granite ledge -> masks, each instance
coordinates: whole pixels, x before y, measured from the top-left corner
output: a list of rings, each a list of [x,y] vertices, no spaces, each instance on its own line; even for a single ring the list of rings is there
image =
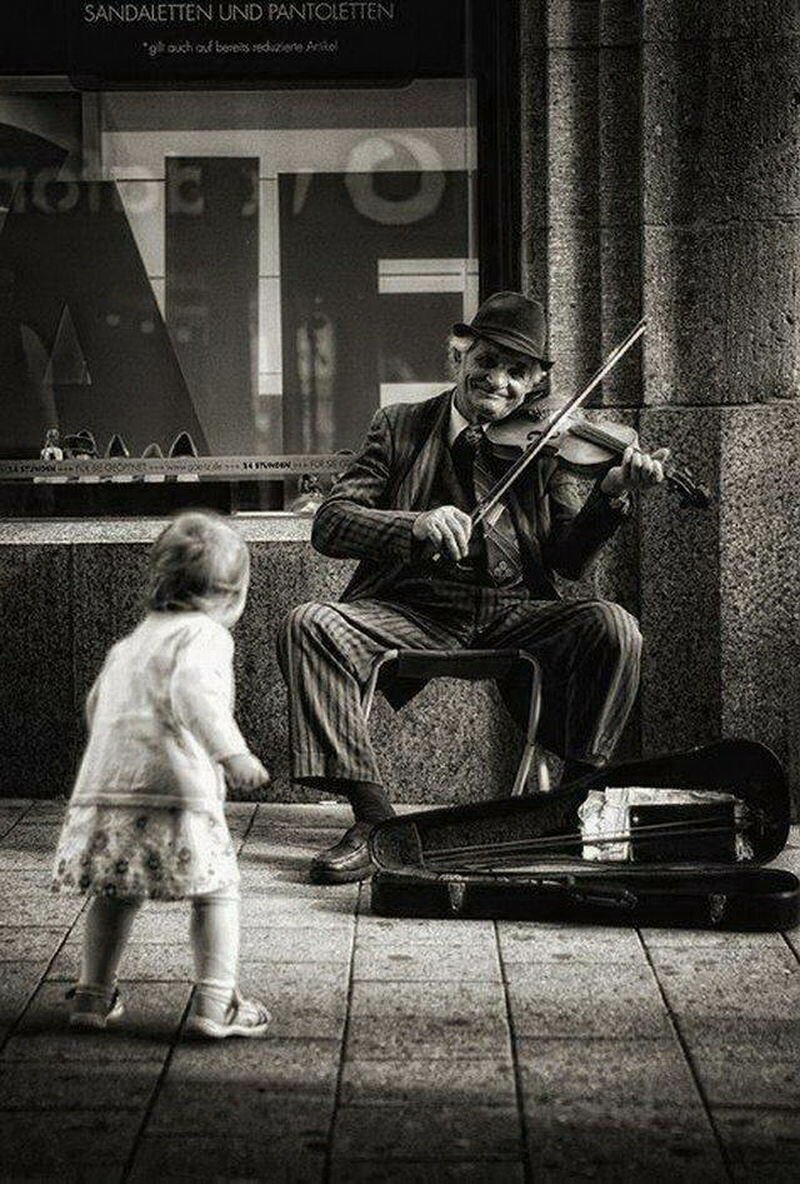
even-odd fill
[[[152,542],[168,522],[169,517],[128,519],[96,518],[62,520],[10,519],[0,520],[0,545],[22,545],[139,544]],[[230,521],[249,543],[291,542],[306,542],[310,540],[312,519],[278,511],[264,514],[231,516]]]

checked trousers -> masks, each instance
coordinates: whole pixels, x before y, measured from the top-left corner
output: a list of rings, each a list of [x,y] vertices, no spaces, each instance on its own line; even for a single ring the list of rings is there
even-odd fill
[[[539,735],[543,745],[561,756],[599,765],[611,758],[638,691],[641,639],[635,619],[617,604],[598,600],[577,602],[531,601],[516,591],[454,584],[439,595],[435,611],[423,605],[379,600],[301,604],[287,616],[278,643],[279,660],[288,687],[293,779],[310,785],[323,778],[382,783],[362,706],[362,694],[377,656],[391,648],[520,648],[538,659],[543,673],[543,704]],[[527,688],[507,685],[500,688],[513,713],[522,724],[527,708]]]

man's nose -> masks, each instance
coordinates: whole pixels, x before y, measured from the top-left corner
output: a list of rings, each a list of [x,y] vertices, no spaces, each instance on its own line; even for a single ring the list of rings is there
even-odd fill
[[[498,366],[489,371],[488,378],[492,386],[496,389],[505,389],[508,385],[509,376],[505,367]]]

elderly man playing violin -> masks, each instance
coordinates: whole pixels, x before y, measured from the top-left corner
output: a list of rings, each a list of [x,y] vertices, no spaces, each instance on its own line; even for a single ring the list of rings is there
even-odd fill
[[[470,511],[499,475],[484,431],[544,394],[542,383],[552,363],[546,356],[546,322],[542,305],[515,292],[501,292],[484,301],[470,324],[455,324],[449,344],[454,386],[425,402],[387,406],[376,412],[362,447],[317,511],[311,541],[322,554],[361,561],[339,602],[302,604],[290,613],[279,641],[279,659],[289,691],[292,772],[295,782],[345,796],[353,806],[354,822],[337,844],[314,859],[310,875],[319,884],[365,879],[373,871],[367,842],[370,828],[393,813],[372,748],[361,697],[377,657],[387,649],[519,648],[536,657],[543,671],[542,744],[564,757],[566,781],[610,760],[638,690],[641,638],[635,620],[621,606],[601,600],[565,601],[559,599],[552,573],[576,579],[631,510],[633,492],[662,482],[667,449],[649,456],[631,448],[597,481],[583,505],[576,480],[553,456],[538,458],[505,497],[493,526],[472,527]],[[524,720],[524,689],[510,684],[499,688],[513,714]],[[399,684],[383,691],[395,708],[411,697]]]

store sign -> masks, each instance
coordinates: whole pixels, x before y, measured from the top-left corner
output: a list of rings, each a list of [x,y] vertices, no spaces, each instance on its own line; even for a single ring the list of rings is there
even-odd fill
[[[74,0],[67,14],[70,77],[78,87],[153,86],[172,84],[289,83],[293,81],[400,83],[415,77],[421,0],[310,0],[298,3],[255,2],[233,3],[212,0],[196,2],[99,2]]]

